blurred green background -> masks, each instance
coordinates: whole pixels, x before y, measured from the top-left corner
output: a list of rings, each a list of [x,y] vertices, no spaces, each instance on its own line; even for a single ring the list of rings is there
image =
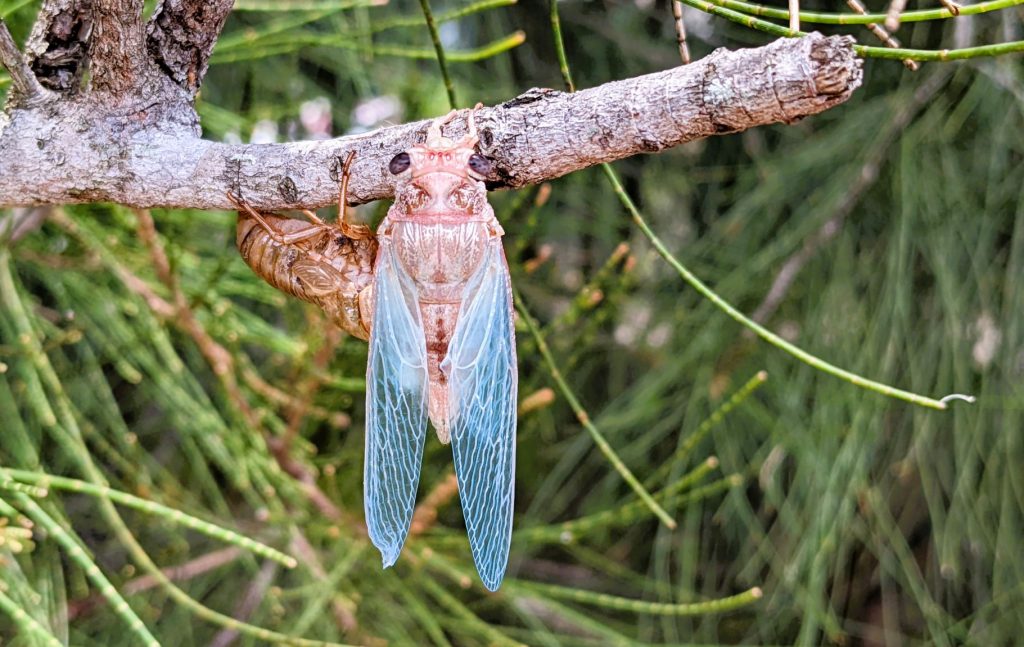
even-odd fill
[[[48,494],[0,480],[0,645],[51,645],[25,627],[37,626],[69,645],[139,645],[148,630],[162,645],[259,645],[281,640],[256,628],[317,640],[363,644],[670,644],[1011,645],[1024,637],[1024,163],[1024,77],[1019,56],[904,69],[897,61],[866,61],[865,84],[847,104],[792,126],[764,127],[614,164],[629,193],[671,251],[729,301],[801,347],[867,377],[933,396],[965,391],[979,400],[938,412],[880,396],[814,370],[751,336],[683,283],[634,225],[597,168],[538,187],[491,194],[521,302],[538,320],[556,366],[611,447],[679,523],[675,532],[657,523],[577,421],[528,329],[519,327],[520,393],[526,400],[519,426],[515,529],[508,575],[499,594],[486,594],[476,578],[451,481],[451,451],[428,437],[420,493],[436,504],[436,522],[426,515],[394,568],[384,572],[361,523],[365,343],[334,332],[318,310],[276,292],[248,270],[235,250],[233,212],[152,211],[173,281],[160,277],[131,210],[103,204],[47,209],[45,224],[0,250],[0,466],[96,481],[234,530],[299,558],[293,570],[181,525],[168,514],[109,507],[95,494],[51,487]],[[450,106],[419,3],[239,1],[223,32],[198,104],[206,138],[228,141],[279,141],[333,136],[445,113]],[[562,88],[547,3],[433,4],[460,107],[502,102],[533,86]],[[567,54],[578,88],[678,65],[670,5],[660,0],[569,2],[559,5]],[[913,47],[961,46],[1021,38],[1021,13],[1012,10],[950,22],[905,25],[898,35]],[[766,36],[687,9],[690,47],[696,59],[716,48],[766,44]],[[38,3],[3,0],[0,12],[23,43]],[[215,374],[195,329],[230,353],[231,375]],[[138,559],[142,548],[194,602],[155,581]],[[779,299],[763,303],[781,269],[803,264]],[[173,302],[176,284],[195,325],[159,305]],[[373,225],[388,207],[377,203],[356,212]],[[764,597],[712,602],[756,587]],[[862,43],[873,44],[866,29],[846,27]],[[843,12],[839,2],[817,3],[811,9]],[[113,588],[90,581],[98,567]]]

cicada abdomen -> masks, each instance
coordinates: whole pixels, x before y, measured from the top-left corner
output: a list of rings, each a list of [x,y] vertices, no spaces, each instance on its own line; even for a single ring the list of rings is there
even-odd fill
[[[236,234],[236,244],[244,261],[261,277],[275,288],[321,307],[334,323],[347,332],[362,339],[368,339],[371,326],[373,267],[377,252],[377,242],[369,228],[349,224],[345,221],[344,212],[350,156],[344,167],[337,223],[325,223],[312,212],[305,212],[310,222],[257,212],[240,199],[228,194],[239,210]]]
[[[455,112],[431,124],[425,143],[395,156],[388,167],[396,179],[395,201],[377,232],[379,247],[375,268],[373,319],[367,375],[367,427],[365,469],[365,508],[370,538],[381,552],[385,568],[396,562],[412,520],[428,418],[442,443],[451,441],[462,506],[474,561],[485,587],[496,591],[505,573],[511,536],[514,480],[517,376],[511,287],[501,239],[503,232],[487,199],[483,179],[490,171],[490,161],[475,151],[478,139],[471,112],[467,136],[454,141],[441,135],[441,126],[455,116]]]

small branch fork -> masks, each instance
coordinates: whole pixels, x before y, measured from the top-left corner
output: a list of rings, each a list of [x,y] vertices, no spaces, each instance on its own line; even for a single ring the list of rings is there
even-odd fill
[[[231,0],[161,0],[152,18],[143,25],[140,0],[82,3],[75,0],[46,0],[23,57],[5,30],[0,28],[1,59],[15,80],[15,91],[0,124],[0,206],[110,201],[134,207],[232,208],[226,194],[236,194],[258,211],[320,208],[335,199],[338,161],[355,151],[350,194],[353,205],[388,197],[394,192],[386,162],[423,138],[428,121],[385,128],[366,134],[323,141],[262,145],[229,145],[201,139],[194,100],[207,68],[210,54],[231,8]],[[812,35],[797,39],[783,39],[759,48],[734,51],[720,50],[689,65],[571,93],[536,88],[499,106],[479,110],[480,151],[493,160],[490,188],[514,188],[540,183],[593,165],[760,125],[793,122],[844,103],[862,82],[861,65],[849,37]],[[454,120],[446,134],[457,137],[465,127],[464,120]],[[91,72],[84,88],[82,71],[88,61]]]
[[[28,105],[33,105],[43,102],[48,98],[50,93],[42,86],[30,68],[18,48],[5,22],[0,17],[0,63],[10,73],[14,90],[14,94]]]

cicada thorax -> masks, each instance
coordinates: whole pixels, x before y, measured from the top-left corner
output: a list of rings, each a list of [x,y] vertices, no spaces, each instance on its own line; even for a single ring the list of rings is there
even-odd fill
[[[484,261],[489,243],[503,233],[486,198],[487,191],[483,182],[474,176],[470,158],[483,158],[474,152],[475,140],[470,143],[433,140],[407,151],[408,172],[403,171],[396,188],[396,200],[378,231],[378,236],[387,238],[401,267],[415,284],[417,304],[426,345],[429,382],[429,416],[442,443],[449,443],[449,397],[448,379],[443,364],[462,309],[467,282],[476,274]]]
[[[322,308],[333,323],[358,338],[368,339],[372,315],[367,304],[371,302],[374,263],[378,246],[374,236],[352,237],[344,234],[340,226],[314,223],[268,214],[259,214],[262,223],[242,203],[237,223],[236,244],[244,261],[263,279],[277,289]],[[297,240],[288,237],[299,237],[310,234]]]

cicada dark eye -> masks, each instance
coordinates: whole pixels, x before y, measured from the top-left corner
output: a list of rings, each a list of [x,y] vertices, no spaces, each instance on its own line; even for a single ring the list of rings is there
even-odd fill
[[[391,174],[397,175],[407,170],[411,163],[410,155],[406,152],[401,152],[392,159],[389,164],[389,170]]]
[[[473,172],[482,177],[486,177],[490,175],[492,171],[492,164],[490,160],[482,155],[477,153],[473,153],[468,160],[468,166]]]

